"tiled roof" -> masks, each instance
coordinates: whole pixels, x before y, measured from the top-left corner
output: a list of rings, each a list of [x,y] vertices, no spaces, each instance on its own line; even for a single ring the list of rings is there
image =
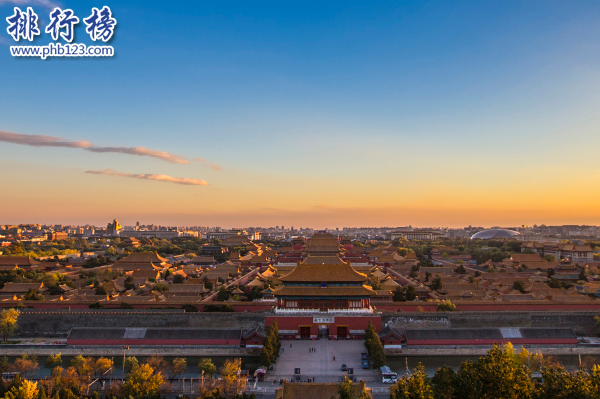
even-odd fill
[[[19,256],[0,256],[0,265],[12,266],[16,265],[25,266],[30,266],[39,264],[39,262],[35,261],[29,257]]]
[[[152,252],[134,252],[125,258],[120,260],[129,263],[148,263],[150,262],[159,264],[168,262],[168,260],[159,256],[156,251]]]
[[[338,256],[313,255],[309,254],[306,259],[301,264],[308,264],[313,265],[317,264],[321,265],[323,264],[332,265],[336,265],[347,264]]]
[[[373,291],[365,286],[354,286],[332,287],[323,288],[317,287],[303,287],[281,286],[274,291],[274,296],[353,296],[370,296],[375,295]]]
[[[368,280],[366,275],[357,272],[348,264],[333,265],[321,264],[316,265],[310,264],[301,264],[297,266],[288,274],[279,278],[282,282],[364,282]]]

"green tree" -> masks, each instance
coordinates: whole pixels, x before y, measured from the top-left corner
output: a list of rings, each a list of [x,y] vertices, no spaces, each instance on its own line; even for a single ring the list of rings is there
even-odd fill
[[[406,289],[406,300],[409,301],[414,301],[417,297],[417,295],[415,287],[412,285],[408,285]]]
[[[454,270],[455,273],[460,274],[467,274],[467,271],[464,265],[460,265],[455,269]]]
[[[437,311],[452,311],[456,310],[456,305],[449,300],[445,300],[445,301],[440,302],[437,307]]]
[[[49,369],[51,369],[62,364],[62,360],[61,353],[56,354],[48,356],[45,362],[45,367]]]
[[[198,365],[198,369],[199,369],[204,372],[204,374],[211,376],[216,372],[216,367],[212,361],[211,358],[205,358],[201,360],[201,361]]]
[[[433,388],[434,395],[436,399],[454,399],[454,385],[456,376],[454,371],[451,367],[447,366],[443,366],[437,370],[435,375],[431,381]]]
[[[524,285],[523,281],[517,280],[513,282],[513,290],[522,291],[525,289],[525,283]]]
[[[432,388],[428,382],[424,367],[420,364],[414,369],[412,374],[397,381],[398,382],[390,387],[390,399],[434,399],[434,396]]]
[[[15,309],[3,309],[0,313],[0,332],[5,342],[6,342],[8,338],[17,328],[18,318],[20,314],[19,310]]]
[[[364,345],[366,348],[374,368],[379,368],[385,365],[386,360],[383,346],[374,326],[370,320],[368,326],[365,332],[365,341]]]
[[[440,277],[436,277],[438,278],[433,279],[431,284],[430,286],[431,290],[438,290],[442,288],[442,280]]]
[[[343,381],[340,385],[338,390],[339,398],[340,399],[355,399],[355,393],[352,381],[346,376],[345,376]]]
[[[131,357],[126,357],[124,363],[124,370],[125,374],[127,374],[131,372],[134,368],[139,367],[139,363],[138,359],[134,356],[129,356]]]
[[[478,365],[469,360],[462,363],[460,368],[456,374],[454,386],[454,392],[455,398],[466,399],[477,399],[480,397],[481,387],[481,383],[478,376]]]
[[[229,291],[223,286],[221,286],[217,294],[217,299],[220,301],[225,301],[229,299],[230,295]]]

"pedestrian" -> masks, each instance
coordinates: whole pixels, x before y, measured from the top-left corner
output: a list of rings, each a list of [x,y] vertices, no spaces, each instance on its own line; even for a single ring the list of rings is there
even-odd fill
[[[292,343],[290,343],[290,349],[292,347]]]
[[[333,361],[335,361],[335,356],[333,356]]]
[[[282,352],[284,352],[285,348],[283,346],[282,348]]]

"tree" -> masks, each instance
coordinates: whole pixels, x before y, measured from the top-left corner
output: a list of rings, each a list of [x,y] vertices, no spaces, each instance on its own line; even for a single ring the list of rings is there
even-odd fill
[[[175,358],[172,363],[171,370],[171,374],[170,379],[174,379],[177,378],[186,370],[187,366],[187,362],[185,358]]]
[[[5,394],[4,399],[38,399],[39,390],[38,389],[38,383],[27,380],[23,380],[19,387],[14,386],[10,391]]]
[[[132,370],[137,367],[139,367],[139,363],[137,358],[134,356],[130,356],[132,357],[126,357],[124,363],[124,370],[125,374],[128,374]]]
[[[178,274],[174,276],[173,281],[174,284],[183,284],[185,282],[185,278],[182,275]]]
[[[517,280],[513,282],[513,290],[522,291],[525,289],[525,283],[524,285],[523,281]]]
[[[48,356],[45,362],[45,367],[49,369],[51,369],[62,364],[62,358],[60,353],[57,354]]]
[[[23,354],[22,356],[16,359],[13,363],[13,369],[18,372],[21,377],[26,378],[31,377],[37,371],[38,367],[38,363],[37,356]]]
[[[409,301],[414,301],[417,297],[417,295],[415,287],[412,285],[408,285],[406,291],[406,300]]]
[[[554,262],[556,261],[556,257],[553,255],[544,255],[543,259],[549,262]]]
[[[220,301],[225,301],[229,299],[230,295],[230,294],[224,286],[221,286],[217,294],[217,299]]]
[[[3,309],[0,315],[0,331],[2,334],[4,341],[6,342],[9,336],[16,330],[17,326],[18,318],[20,314],[19,310],[15,309]]]
[[[365,333],[365,345],[374,368],[379,368],[385,365],[385,354],[383,346],[377,333],[371,321],[369,321],[369,324]]]
[[[464,265],[460,265],[455,269],[454,270],[455,273],[460,274],[467,274],[467,271]]]
[[[390,399],[434,399],[433,390],[427,381],[427,377],[425,372],[425,368],[420,364],[415,368],[410,376],[406,376],[390,387]]]
[[[430,286],[431,290],[438,290],[442,288],[442,280],[440,277],[436,277],[438,278],[433,279],[431,284]]]
[[[212,377],[212,376],[216,371],[216,367],[212,361],[211,358],[205,358],[201,360],[202,361],[198,364],[198,368],[206,374]]]
[[[533,392],[533,383],[531,379],[531,371],[514,360],[514,350],[511,354],[510,348],[502,348],[495,345],[485,356],[479,358],[478,369],[478,378],[481,383],[481,393],[480,398],[485,399],[494,399],[525,398],[530,397]]]
[[[147,359],[147,363],[154,371],[155,372],[161,372],[164,374],[166,374],[169,368],[169,364],[162,356],[154,355]]]
[[[235,359],[227,359],[223,365],[220,370],[221,375],[223,384],[223,390],[226,396],[233,396],[239,393],[239,390],[244,388],[245,379],[239,379],[239,372],[241,368],[241,361],[240,357]]]
[[[478,377],[478,365],[469,360],[462,363],[461,366],[456,374],[454,382],[454,397],[462,399],[478,399],[481,391],[481,383]]]
[[[168,284],[164,283],[156,283],[152,286],[152,290],[155,291],[157,291],[161,293],[169,290],[169,288]]]
[[[454,385],[456,376],[454,371],[451,367],[447,366],[443,366],[437,370],[435,375],[431,381],[433,388],[434,395],[436,399],[454,399]]]
[[[437,311],[452,311],[456,310],[456,305],[454,304],[449,300],[445,300],[445,301],[440,302],[437,307]]]
[[[98,377],[102,377],[105,373],[113,367],[113,361],[110,359],[104,357],[100,357],[102,358],[97,359],[94,365],[94,370]]]
[[[393,295],[393,301],[396,302],[405,302],[406,300],[406,288],[404,287],[397,287]]]
[[[159,398],[159,392],[160,388],[163,383],[163,378],[160,371],[155,373],[155,370],[148,364],[144,364],[140,366],[134,367],[126,377],[121,389],[122,396],[143,399],[150,399]]]
[[[355,399],[355,393],[352,381],[346,376],[345,376],[343,381],[340,385],[339,390],[338,388],[339,399]]]

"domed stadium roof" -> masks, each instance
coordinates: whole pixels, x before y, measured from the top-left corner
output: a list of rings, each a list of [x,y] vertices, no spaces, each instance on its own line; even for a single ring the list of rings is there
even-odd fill
[[[511,230],[499,229],[490,229],[488,230],[484,230],[477,233],[472,236],[471,239],[489,239],[510,238],[521,233]]]

